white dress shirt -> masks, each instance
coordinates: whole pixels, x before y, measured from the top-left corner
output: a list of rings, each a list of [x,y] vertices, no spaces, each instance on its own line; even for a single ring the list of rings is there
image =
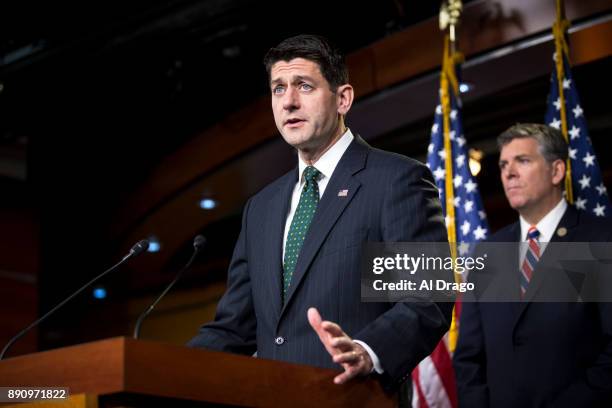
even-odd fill
[[[539,232],[538,242],[540,247],[540,256],[542,255],[548,243],[551,239],[568,206],[566,201],[563,197],[559,203],[536,224],[536,227]],[[528,242],[528,231],[531,226],[521,215],[520,219],[521,235],[521,242],[524,243]],[[520,252],[519,265],[522,265],[524,259],[526,254],[528,245],[523,244],[520,248]]]
[[[344,153],[354,138],[350,130],[351,129],[347,129],[343,136],[322,155],[313,165],[320,173],[318,179],[319,199],[323,196],[326,187],[336,167]],[[290,210],[287,217],[284,231],[283,246],[283,260],[285,253],[285,245],[292,220],[298,205],[301,194],[305,184],[304,175],[304,171],[307,165],[298,154],[298,160],[299,178],[293,190],[291,201]]]
[[[318,180],[319,198],[323,197],[327,185],[338,163],[349,146],[354,139],[352,132],[347,128],[343,136],[322,155],[313,165],[320,173]],[[303,161],[298,154],[298,162],[299,178],[293,190],[289,212],[286,219],[283,242],[283,258],[284,260],[286,242],[291,223],[298,205],[301,194],[305,184],[304,175],[304,171],[308,164]],[[384,372],[377,356],[371,348],[365,343],[359,340],[352,340],[361,345],[368,353],[373,363],[373,370],[380,374]]]

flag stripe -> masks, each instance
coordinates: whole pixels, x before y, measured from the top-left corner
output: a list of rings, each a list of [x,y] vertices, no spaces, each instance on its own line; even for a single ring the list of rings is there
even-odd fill
[[[444,342],[440,342],[432,354],[432,359],[445,390],[451,406],[456,407],[457,405],[457,400],[456,383],[450,354]]]
[[[420,371],[418,365],[414,370],[412,374],[413,382],[413,397],[412,404],[413,408],[429,408],[425,399],[423,391],[421,387],[421,383],[419,375]]]
[[[428,406],[432,407],[441,408],[452,407],[451,403],[449,399],[441,379],[440,372],[438,372],[432,358],[428,357],[419,363],[420,380],[424,398]],[[423,384],[423,379],[428,379],[427,383]]]

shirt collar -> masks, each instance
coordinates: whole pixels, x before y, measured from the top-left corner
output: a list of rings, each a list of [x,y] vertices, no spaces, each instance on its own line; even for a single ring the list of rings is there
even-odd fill
[[[319,180],[326,177],[329,178],[332,174],[344,153],[354,139],[352,132],[347,127],[347,129],[343,136],[334,143],[313,165],[321,174]],[[303,173],[307,165],[298,154],[298,163],[300,178],[300,183],[303,182]]]
[[[536,227],[540,233],[538,241],[543,242],[550,242],[555,230],[564,214],[568,205],[565,199],[563,197],[559,203],[536,224]],[[520,217],[521,235],[521,241],[527,241],[527,233],[531,225],[522,216]]]

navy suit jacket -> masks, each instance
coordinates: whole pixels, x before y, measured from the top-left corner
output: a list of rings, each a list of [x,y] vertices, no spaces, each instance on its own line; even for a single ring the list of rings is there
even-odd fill
[[[539,269],[537,265],[524,302],[473,303],[465,302],[462,307],[459,338],[454,357],[454,362],[460,407],[587,407],[612,406],[612,303],[562,303],[528,302],[538,285],[544,285],[538,276]],[[594,218],[569,206],[556,229],[566,227],[567,234],[554,234],[550,242],[612,242],[612,224],[609,219]],[[490,238],[489,242],[520,242],[520,226],[518,222],[501,230]],[[515,252],[512,257],[516,267],[516,290],[518,294],[518,257]],[[540,262],[553,255],[547,246]]]
[[[284,228],[293,189],[298,179],[297,168],[270,184],[248,201],[243,213],[242,227],[228,272],[228,289],[218,304],[215,321],[204,325],[188,345],[250,355],[257,351],[258,357],[330,368],[338,368],[307,321],[307,308],[316,306],[324,319],[337,322],[347,334],[368,344],[378,356],[384,369],[383,384],[392,388],[402,383],[421,359],[429,354],[449,327],[453,303],[361,303],[360,298],[360,258],[365,241],[447,241],[437,190],[429,170],[418,161],[372,148],[357,136],[340,160],[319,203],[299,256],[285,304],[281,303],[282,246]],[[347,189],[346,197],[337,193]]]

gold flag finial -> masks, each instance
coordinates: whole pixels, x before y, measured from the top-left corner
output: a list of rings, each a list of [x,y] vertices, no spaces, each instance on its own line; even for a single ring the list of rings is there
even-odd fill
[[[443,2],[440,9],[439,18],[439,25],[441,30],[444,31],[449,26],[450,41],[454,43],[456,38],[455,33],[455,29],[459,22],[462,11],[462,0],[448,0]]]

